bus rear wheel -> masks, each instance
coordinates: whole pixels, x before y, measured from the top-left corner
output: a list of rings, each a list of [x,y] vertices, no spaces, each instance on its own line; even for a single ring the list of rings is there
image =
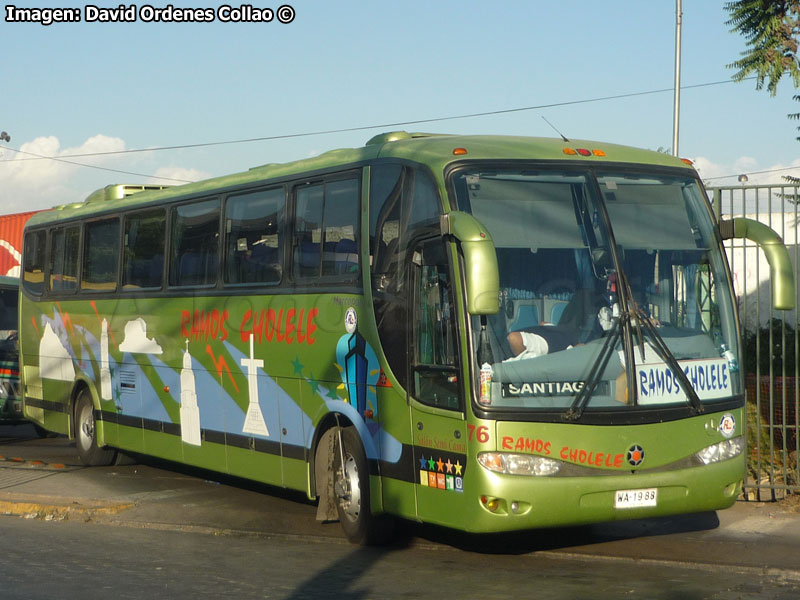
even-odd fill
[[[80,393],[76,403],[75,414],[75,436],[79,459],[88,466],[107,466],[113,463],[117,452],[113,449],[98,446],[97,442],[93,403],[90,393],[84,389]]]
[[[369,471],[365,452],[355,427],[350,426],[341,429],[337,438],[333,465],[334,491],[336,508],[344,533],[350,542],[362,545],[383,544],[391,537],[392,528],[390,519],[384,516],[378,517],[371,514],[370,505],[370,490]]]

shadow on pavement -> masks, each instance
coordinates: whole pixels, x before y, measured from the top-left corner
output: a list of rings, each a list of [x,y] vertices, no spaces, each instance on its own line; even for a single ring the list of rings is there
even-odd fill
[[[465,551],[494,554],[526,554],[540,551],[563,550],[575,547],[583,547],[617,541],[712,530],[719,527],[720,523],[716,511],[702,513],[569,527],[552,528],[492,534],[472,534],[435,526],[401,521],[397,528],[399,538],[397,543],[406,543],[412,538],[424,539],[430,542],[448,545]]]

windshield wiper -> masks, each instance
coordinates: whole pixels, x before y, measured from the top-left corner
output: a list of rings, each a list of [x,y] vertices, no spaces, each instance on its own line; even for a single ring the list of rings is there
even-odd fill
[[[607,336],[597,358],[593,364],[588,377],[583,387],[563,416],[564,420],[575,421],[580,419],[587,404],[591,396],[602,377],[604,371],[619,341],[621,333],[620,319],[614,319],[612,327]]]
[[[666,363],[681,386],[689,401],[695,414],[700,414],[704,412],[704,406],[678,361],[668,347],[650,318],[645,314],[643,310],[634,304],[632,311],[636,322],[640,343],[642,360],[644,361],[644,341],[641,332],[641,326],[652,336],[653,346],[660,358]]]
[[[597,224],[602,224],[614,267],[612,271],[606,270],[607,275],[616,273],[618,301],[620,310],[620,317],[614,320],[614,329],[610,332],[598,357],[592,367],[586,384],[564,414],[564,419],[574,421],[579,419],[593,392],[600,380],[604,370],[618,341],[622,338],[628,393],[633,404],[638,406],[638,391],[636,387],[634,345],[632,329],[635,326],[642,363],[645,359],[645,348],[642,327],[650,334],[654,341],[653,346],[657,353],[672,371],[686,395],[694,413],[699,414],[704,412],[704,407],[685,373],[650,319],[638,305],[630,288],[603,196],[595,179],[596,189],[595,206],[601,218]],[[586,232],[586,218],[581,219],[580,207],[585,217],[589,209],[585,197],[575,198],[576,215]],[[594,267],[598,267],[595,255],[592,251]]]
[[[628,315],[627,324],[636,328],[636,336],[638,340],[638,346],[642,362],[645,362],[645,340],[642,331],[643,327],[653,340],[652,346],[661,359],[667,364],[686,395],[694,413],[699,414],[704,412],[704,407],[691,383],[672,352],[668,347],[651,319],[638,304],[632,292],[627,277],[621,272],[620,290],[625,298],[625,311]],[[633,362],[629,362],[630,367],[629,385],[636,385],[636,379],[634,373],[635,359],[632,349],[633,339],[628,339],[631,346],[630,356],[626,352],[626,359],[633,358]],[[636,404],[638,404],[638,389],[634,396]],[[630,329],[627,330],[630,336]]]

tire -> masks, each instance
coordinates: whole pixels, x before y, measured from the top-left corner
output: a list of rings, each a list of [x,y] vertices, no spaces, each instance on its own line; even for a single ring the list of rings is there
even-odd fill
[[[114,462],[116,455],[116,450],[105,447],[98,447],[96,434],[93,402],[89,391],[84,389],[79,395],[76,403],[75,414],[75,439],[79,457],[82,463],[88,466],[108,466]]]
[[[390,539],[392,531],[392,522],[387,516],[375,517],[370,511],[370,482],[368,465],[363,447],[355,427],[351,426],[340,429],[341,437],[336,436],[335,451],[333,462],[333,475],[335,503],[341,525],[348,540],[353,543],[362,545],[384,544]],[[342,466],[342,455],[345,460]],[[342,447],[340,451],[340,439]]]

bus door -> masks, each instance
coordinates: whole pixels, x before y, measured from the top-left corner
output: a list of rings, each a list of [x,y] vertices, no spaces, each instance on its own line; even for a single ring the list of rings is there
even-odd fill
[[[421,518],[438,522],[446,522],[453,513],[453,502],[463,498],[463,479],[466,466],[466,442],[463,398],[459,367],[452,280],[448,263],[446,244],[440,236],[423,240],[411,246],[409,288],[410,345],[408,356],[410,361],[408,386],[416,478],[417,510]]]

